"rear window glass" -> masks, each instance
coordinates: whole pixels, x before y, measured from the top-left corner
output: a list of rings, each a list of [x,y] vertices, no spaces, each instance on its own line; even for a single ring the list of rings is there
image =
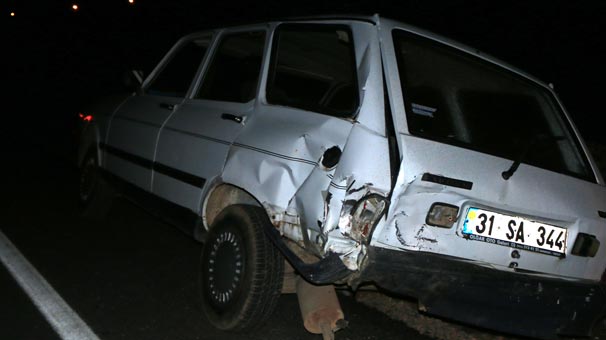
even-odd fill
[[[354,50],[352,34],[348,26],[336,25],[284,24],[277,28],[274,37],[271,66],[267,88],[267,99],[270,104],[283,105],[343,117],[351,116],[356,110],[359,102]]]
[[[409,132],[414,135],[476,150],[512,160],[522,159],[524,163],[589,180],[595,181],[587,161],[580,150],[578,139],[574,136],[557,103],[549,91],[541,86],[515,73],[458,50],[397,29],[393,34],[402,89],[405,99]]]
[[[208,70],[205,75],[200,89],[195,98],[245,103],[255,98],[260,71],[265,41],[265,31],[256,31],[254,32],[243,32],[228,34],[222,38]]]

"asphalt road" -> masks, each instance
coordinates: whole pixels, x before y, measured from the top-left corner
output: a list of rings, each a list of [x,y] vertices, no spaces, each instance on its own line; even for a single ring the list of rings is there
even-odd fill
[[[1,182],[0,229],[77,314],[101,340],[119,339],[321,339],[321,336],[308,333],[302,325],[296,294],[283,295],[270,324],[253,334],[230,334],[213,329],[203,318],[197,295],[197,266],[201,250],[201,245],[172,226],[159,222],[143,211],[124,200],[116,200],[107,218],[102,221],[83,219],[78,215],[76,207],[76,169],[70,162],[69,146],[54,139],[37,138],[19,139],[1,143],[0,149],[3,159]],[[30,300],[4,268],[0,264],[0,339],[55,339],[59,338]],[[336,333],[336,339],[429,339],[407,326],[355,301],[352,297],[343,295],[339,297],[350,327]]]

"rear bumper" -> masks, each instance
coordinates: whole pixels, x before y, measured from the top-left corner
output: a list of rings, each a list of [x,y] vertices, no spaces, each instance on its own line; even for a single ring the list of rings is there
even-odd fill
[[[420,308],[430,314],[502,332],[545,339],[557,339],[576,336],[590,336],[593,325],[606,314],[606,297],[604,286],[596,283],[583,283],[544,278],[517,272],[506,272],[480,266],[437,254],[390,250],[371,246],[369,250],[368,264],[362,274],[361,281],[371,281],[391,292],[418,298]]]

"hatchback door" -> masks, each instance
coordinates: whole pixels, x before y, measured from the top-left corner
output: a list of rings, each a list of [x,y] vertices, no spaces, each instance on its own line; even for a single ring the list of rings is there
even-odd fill
[[[393,59],[386,63],[390,76],[394,117],[399,122],[402,169],[393,197],[391,220],[375,238],[377,244],[411,250],[426,251],[473,260],[486,265],[586,279],[599,280],[605,265],[606,247],[594,247],[606,241],[606,220],[601,216],[606,206],[606,189],[599,184],[601,179],[574,128],[551,89],[508,67],[490,62],[472,53],[397,28],[384,31],[384,41],[394,42],[383,51]],[[445,203],[459,208],[458,218],[449,226],[431,226],[426,223],[433,203]],[[598,252],[580,251],[581,244],[591,244]]]

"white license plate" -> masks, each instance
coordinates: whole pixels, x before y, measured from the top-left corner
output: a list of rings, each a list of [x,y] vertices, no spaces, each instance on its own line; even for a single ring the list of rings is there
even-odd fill
[[[477,208],[472,207],[468,209],[465,219],[462,232],[465,237],[471,240],[480,241],[513,248],[531,251],[559,257],[564,256],[566,250],[567,234],[567,229],[556,226],[540,223],[523,218],[498,213]]]

